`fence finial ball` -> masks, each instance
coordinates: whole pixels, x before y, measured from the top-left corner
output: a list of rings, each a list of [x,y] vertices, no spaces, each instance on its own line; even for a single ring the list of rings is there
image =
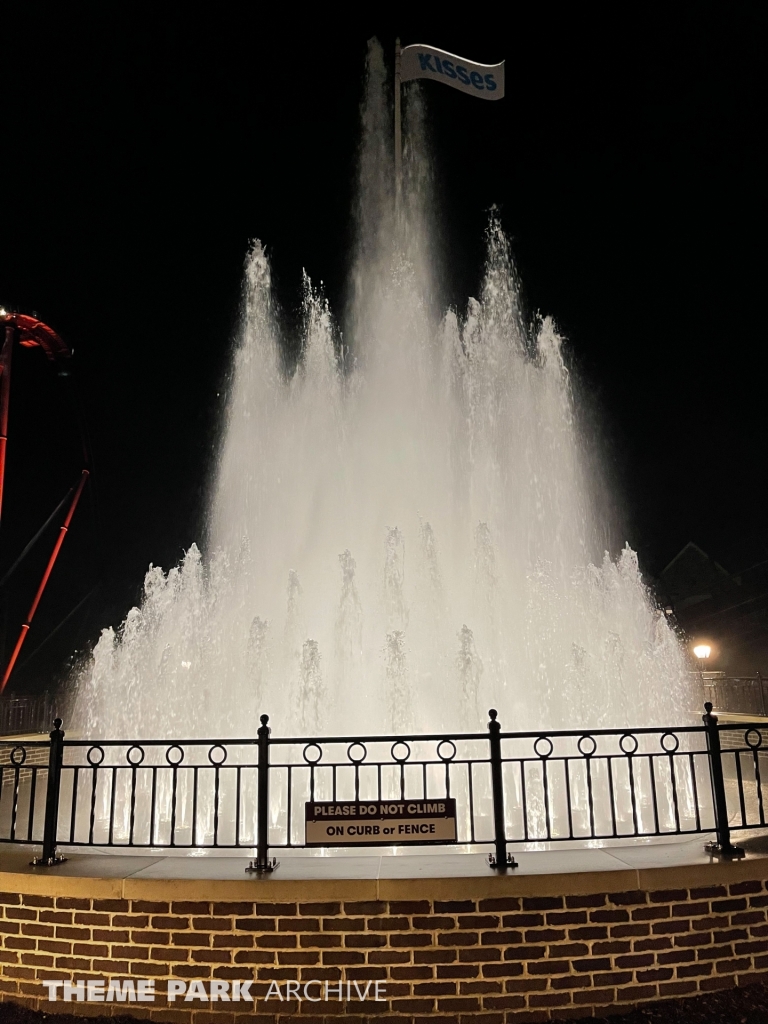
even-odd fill
[[[490,709],[488,713],[490,718],[490,719],[495,721],[497,717],[497,710],[495,709]]]
[[[260,717],[260,721],[263,726],[266,726],[269,720],[269,716],[266,714],[262,714]]]
[[[62,719],[60,718],[55,718],[53,723],[54,727],[54,729],[59,730],[61,727],[62,723]]]
[[[711,702],[707,701],[704,706],[705,708],[705,712],[708,714],[712,713],[713,705]]]

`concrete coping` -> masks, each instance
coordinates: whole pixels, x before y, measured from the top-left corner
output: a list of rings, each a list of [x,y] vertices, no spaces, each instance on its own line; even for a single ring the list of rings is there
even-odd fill
[[[479,899],[506,896],[567,895],[688,888],[768,878],[768,837],[751,837],[742,842],[747,852],[743,860],[721,861],[704,853],[704,837],[698,835],[695,842],[659,843],[598,849],[536,850],[515,851],[520,867],[501,875],[489,869],[485,855],[477,853],[397,856],[284,856],[276,873],[261,877],[245,873],[247,856],[202,857],[198,856],[124,855],[117,853],[69,853],[67,862],[53,867],[30,867],[31,848],[0,846],[0,891],[52,896],[78,896],[97,898],[230,901],[325,900],[399,900],[456,898]]]

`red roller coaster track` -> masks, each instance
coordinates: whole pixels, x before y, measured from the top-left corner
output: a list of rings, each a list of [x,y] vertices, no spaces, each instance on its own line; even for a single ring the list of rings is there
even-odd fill
[[[36,317],[8,311],[0,308],[0,327],[3,333],[3,341],[0,353],[0,516],[2,512],[8,427],[8,421],[12,356],[15,343],[26,348],[40,347],[49,359],[59,364],[67,362],[71,355],[70,350],[55,331]],[[84,468],[77,483],[70,491],[71,498],[65,520],[59,530],[57,539],[31,606],[11,656],[0,680],[0,695],[5,689],[58,556],[89,474]]]

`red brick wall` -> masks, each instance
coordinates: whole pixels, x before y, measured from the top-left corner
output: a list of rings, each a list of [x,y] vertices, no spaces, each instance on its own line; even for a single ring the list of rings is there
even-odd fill
[[[124,1013],[164,1020],[208,1024],[233,1020],[235,1011],[254,1013],[253,1004],[175,1004],[174,1009],[164,1009],[166,979],[255,979],[256,1011],[262,1024],[296,1013],[297,1005],[261,1002],[271,980],[380,980],[386,987],[386,1003],[353,1003],[344,1019],[350,1024],[361,1011],[403,1024],[432,1019],[473,1022],[535,1021],[600,1014],[606,1006],[697,994],[768,977],[768,882],[749,880],[701,888],[603,893],[584,896],[504,896],[499,898],[370,902],[167,902],[0,893],[0,997],[51,1011],[39,979],[156,978],[158,995],[153,1005],[57,1002],[59,1012]],[[300,1005],[301,1018],[332,1021],[345,1009],[332,1002]]]

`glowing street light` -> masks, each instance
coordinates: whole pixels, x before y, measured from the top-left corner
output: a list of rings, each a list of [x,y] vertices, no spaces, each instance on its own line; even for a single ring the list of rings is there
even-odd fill
[[[711,701],[713,705],[718,706],[718,704],[716,692],[707,694],[704,676],[704,668],[712,652],[712,648],[710,644],[704,643],[698,643],[693,648],[693,653],[698,663],[699,680],[702,687],[705,692],[704,695]]]

